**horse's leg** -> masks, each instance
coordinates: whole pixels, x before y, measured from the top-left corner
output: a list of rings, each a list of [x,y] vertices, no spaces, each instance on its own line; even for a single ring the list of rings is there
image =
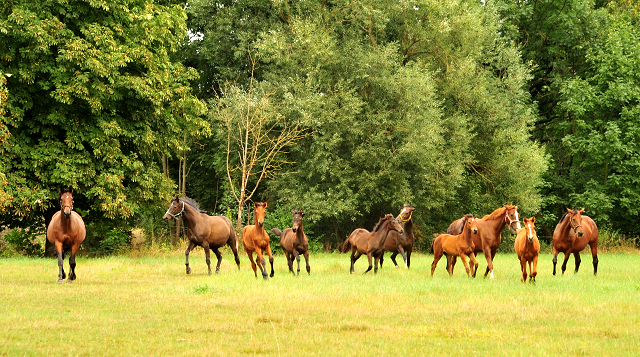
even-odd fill
[[[64,283],[64,279],[66,278],[66,273],[65,275],[63,267],[64,257],[64,253],[63,249],[62,244],[61,242],[55,242],[55,247],[58,258],[59,275],[58,276],[58,283]]]
[[[398,251],[401,255],[403,258],[405,265],[405,269],[409,268],[408,267],[407,262],[407,255],[405,253],[404,248],[400,245],[398,245]],[[397,263],[396,266],[397,268]],[[395,261],[394,262],[395,264]]]
[[[373,267],[372,260],[372,253],[368,253],[367,256],[369,265],[367,269],[363,274],[365,274],[370,271]]]
[[[470,276],[471,278],[470,272],[470,268],[465,255],[463,253],[459,253],[460,258],[465,268],[466,272],[469,278]]]
[[[576,273],[578,272],[581,261],[581,258],[579,252],[574,252],[576,253],[573,253],[575,260],[575,269],[574,273]]]
[[[298,252],[295,248],[293,254],[297,263],[297,275],[301,274],[300,273],[300,257]],[[293,262],[292,260],[292,264],[293,266]]]
[[[266,261],[260,248],[256,247],[255,251],[257,256],[256,259],[257,264],[261,271],[264,280],[268,280],[268,275],[266,265]]]
[[[412,251],[412,248],[410,248],[406,251],[407,259],[407,268],[410,268],[410,259]]]
[[[591,251],[593,259],[594,275],[597,275],[598,260],[597,251],[597,240],[595,243],[591,244],[590,243]]]
[[[71,250],[71,254],[69,260],[70,266],[69,281],[72,281],[76,279],[75,269],[76,265],[75,257],[77,252],[79,248],[79,244],[74,244]]]
[[[308,250],[304,252],[303,255],[305,259],[306,265],[306,269],[309,275],[310,273],[309,257],[309,253]]]
[[[190,241],[188,246],[185,252],[185,260],[186,270],[186,274],[190,274],[191,272],[191,270],[189,266],[189,254],[191,250],[195,247],[195,245],[194,243]]]
[[[453,274],[454,268],[457,261],[457,256],[452,256],[451,264],[450,269],[451,267],[451,274]]]
[[[359,259],[362,254],[354,247],[352,249],[351,261],[350,274],[354,274],[355,273],[354,266],[355,262]]]
[[[257,278],[257,273],[256,264],[254,261],[253,256],[253,252],[251,251],[247,251],[247,254],[249,258],[251,265],[252,268],[254,272],[255,277]]]
[[[556,275],[556,271],[557,259],[558,252],[554,247],[553,250],[553,260],[552,258],[553,266],[553,273],[554,277]]]
[[[431,266],[431,276],[433,276],[434,272],[438,262],[441,258],[442,256],[442,252],[440,251],[436,252],[434,252],[434,259]]]
[[[293,269],[293,259],[292,254],[285,250],[284,249],[285,257],[287,260],[287,264],[289,271],[293,274],[294,274]]]
[[[446,267],[448,274],[449,272],[450,278],[453,274],[453,261],[454,257],[452,255],[448,254],[446,254],[447,260],[447,267]]]
[[[521,267],[521,271],[522,275],[521,280],[522,282],[526,282],[527,278],[527,271],[526,264],[526,260],[523,256],[519,257]]]
[[[478,263],[474,252],[471,252],[469,256],[470,257],[471,267],[471,273],[472,277],[474,277],[478,267]]]
[[[382,254],[375,256],[374,259],[374,274],[377,274],[378,267],[378,263]]]
[[[380,269],[382,269],[382,265],[384,260],[384,251],[383,253],[380,257]]]
[[[493,268],[493,257],[495,253],[492,254],[492,252],[491,248],[487,246],[483,248],[483,252],[487,261],[488,266],[487,267],[484,275],[485,279],[490,272],[490,279],[494,279]]]
[[[273,277],[274,275],[274,269],[273,264],[274,260],[271,249],[270,245],[271,244],[267,245],[267,253],[269,257],[270,266],[271,268],[270,277]],[[266,271],[266,265],[265,267],[265,273]]]
[[[397,269],[398,265],[396,261],[396,258],[398,254],[398,252],[393,252],[390,257],[390,258],[394,264]]]
[[[220,273],[220,267],[222,260],[222,255],[218,247],[217,247],[213,249],[213,251],[217,258],[217,263],[215,273],[218,274]]]
[[[565,272],[567,263],[571,253],[565,252],[564,260],[562,266],[561,265],[562,274],[566,273]]]
[[[234,255],[235,261],[239,270],[240,270],[240,261],[238,253],[238,248],[237,241],[236,239],[236,244],[229,244],[229,245],[231,248]]]
[[[536,283],[535,282],[535,281],[537,274],[537,265],[538,257],[539,256],[535,255],[530,263],[530,282]]]
[[[202,246],[205,252],[206,259],[206,263],[208,267],[208,275],[211,275],[212,273],[211,266],[210,253],[210,249],[209,244],[205,239],[202,244]]]

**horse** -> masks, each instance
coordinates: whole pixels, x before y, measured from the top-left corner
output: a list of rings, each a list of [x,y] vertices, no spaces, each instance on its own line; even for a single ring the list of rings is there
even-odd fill
[[[562,273],[564,274],[569,256],[572,252],[575,258],[575,273],[577,273],[581,262],[580,253],[588,244],[590,246],[593,259],[594,275],[597,275],[598,259],[597,255],[598,233],[598,229],[596,224],[590,217],[582,215],[585,209],[577,210],[572,210],[567,207],[567,212],[560,220],[554,231],[552,240],[553,260],[553,275],[556,275],[557,256],[559,252],[564,252],[564,261],[562,265]]]
[[[307,238],[303,230],[303,224],[302,219],[304,215],[303,210],[292,210],[293,220],[292,228],[285,229],[284,232],[277,228],[273,228],[271,232],[280,237],[280,244],[285,254],[290,272],[295,275],[293,269],[293,264],[294,258],[297,262],[297,273],[299,276],[300,270],[300,253],[304,256],[306,264],[306,269],[309,275],[310,273],[308,242]]]
[[[535,282],[537,271],[537,263],[540,250],[540,246],[535,229],[535,217],[527,218],[523,216],[523,228],[518,231],[516,239],[515,238],[514,248],[520,261],[522,275],[521,279],[524,283],[527,279],[527,269],[526,264],[529,264],[529,282]]]
[[[495,210],[490,214],[485,216],[477,221],[478,230],[479,234],[473,236],[475,247],[474,253],[483,253],[487,261],[488,265],[484,274],[485,278],[490,272],[490,279],[494,279],[493,268],[493,262],[497,249],[501,242],[501,232],[506,225],[516,233],[521,228],[519,220],[518,207],[513,205],[506,205]],[[447,234],[459,234],[463,231],[461,222],[463,218],[455,221],[448,227]],[[455,257],[452,265],[456,263]]]
[[[191,274],[191,269],[189,263],[189,253],[196,246],[202,246],[205,252],[208,269],[208,275],[212,275],[210,256],[210,251],[212,249],[217,258],[217,264],[215,273],[219,275],[222,258],[219,248],[226,244],[232,249],[238,269],[240,269],[240,261],[238,255],[238,242],[236,238],[233,226],[230,220],[224,216],[211,216],[200,210],[199,205],[196,201],[188,197],[184,197],[180,198],[176,196],[172,200],[168,209],[163,217],[164,221],[168,222],[172,219],[176,220],[181,216],[183,216],[188,228],[187,235],[189,242],[185,255],[186,274]]]
[[[447,270],[452,277],[454,265],[453,261],[455,257],[460,257],[465,267],[468,276],[475,274],[478,264],[474,254],[475,246],[473,242],[473,236],[478,234],[477,220],[477,216],[468,214],[463,217],[462,233],[456,235],[446,234],[439,235],[434,241],[434,260],[431,266],[431,276],[433,276],[436,266],[444,253],[447,257]],[[466,258],[468,256],[471,262],[471,268],[469,265]]]
[[[398,267],[395,257],[399,254],[403,257],[405,264],[405,268],[410,268],[410,259],[414,242],[413,225],[412,215],[415,210],[414,206],[407,205],[405,204],[402,210],[396,219],[403,225],[403,233],[399,233],[396,231],[390,231],[387,239],[385,243],[384,249],[392,253],[391,259],[395,266]],[[382,268],[384,257],[384,253],[380,259],[380,268]]]
[[[365,229],[359,228],[355,229],[343,243],[342,252],[345,253],[351,248],[351,262],[350,273],[355,274],[354,265],[361,255],[366,254],[368,259],[369,267],[363,274],[369,272],[372,268],[372,258],[375,258],[375,264],[374,275],[378,271],[378,262],[384,251],[385,242],[390,231],[396,231],[403,234],[403,229],[401,225],[398,221],[392,214],[387,214],[385,217],[381,218],[371,233]]]
[[[253,254],[255,252],[257,256],[256,260],[259,267],[265,280],[274,276],[273,262],[274,260],[271,249],[270,242],[270,238],[264,228],[265,210],[267,206],[267,202],[255,202],[254,215],[254,225],[249,225],[244,227],[242,235],[242,241],[246,252],[250,260],[252,268],[257,279],[256,263],[254,263]],[[267,255],[268,254],[271,267],[271,271],[270,275],[267,274],[266,263],[262,253],[266,251]]]
[[[83,220],[79,214],[73,210],[73,189],[69,187],[62,187],[59,191],[59,199],[61,210],[54,214],[47,228],[47,240],[53,244],[57,253],[59,270],[58,283],[63,283],[66,276],[63,268],[64,254],[64,250],[71,250],[71,255],[69,259],[70,271],[69,270],[68,283],[76,279],[75,268],[76,266],[75,257],[80,245],[84,240],[86,236],[86,228]]]

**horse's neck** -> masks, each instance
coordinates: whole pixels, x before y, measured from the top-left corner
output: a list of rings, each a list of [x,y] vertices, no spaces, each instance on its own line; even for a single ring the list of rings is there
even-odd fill
[[[185,220],[189,226],[190,227],[195,226],[198,222],[198,215],[200,215],[200,212],[197,212],[194,208],[187,204],[186,203],[184,207],[184,211],[183,215]]]
[[[483,219],[481,220],[483,221],[494,229],[498,233],[503,230],[505,225],[506,225],[505,216],[506,212],[502,212],[504,213],[499,216],[499,218]]]
[[[388,234],[390,230],[389,228],[389,224],[390,223],[386,222],[379,227],[378,231],[372,233],[374,234],[374,235],[372,240],[379,246],[383,246],[385,242]]]
[[[461,235],[464,241],[465,242],[466,242],[468,246],[471,246],[473,241],[470,229],[464,227]]]
[[[408,237],[412,236],[413,230],[413,222],[411,218],[410,220],[403,224],[403,229],[404,233],[402,233]]]
[[[303,242],[304,238],[303,225],[301,222],[300,225],[296,232],[296,240],[300,241],[298,242]]]

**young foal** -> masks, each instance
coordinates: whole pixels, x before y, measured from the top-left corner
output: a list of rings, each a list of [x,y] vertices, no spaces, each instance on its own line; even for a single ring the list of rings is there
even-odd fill
[[[434,252],[434,260],[431,267],[431,275],[433,276],[436,266],[444,253],[447,257],[447,270],[452,277],[454,267],[453,260],[459,255],[465,267],[468,276],[475,274],[478,264],[474,252],[475,247],[472,236],[478,233],[476,216],[468,214],[463,217],[462,233],[457,235],[446,234],[442,234],[437,237],[433,244]],[[472,264],[470,269],[470,267],[466,259],[468,255]]]
[[[256,260],[259,267],[265,280],[274,276],[273,262],[274,260],[271,249],[269,236],[264,228],[265,210],[267,206],[267,202],[256,202],[254,210],[254,225],[245,226],[242,235],[242,241],[246,252],[250,260],[252,268],[257,279],[257,273],[256,264],[253,258],[254,251],[257,255]],[[264,251],[268,254],[271,267],[271,271],[270,275],[267,274],[266,263],[263,255]]]
[[[277,228],[274,228],[270,231],[280,237],[280,244],[286,256],[289,269],[292,274],[294,274],[293,267],[294,258],[297,262],[297,273],[299,276],[300,270],[300,254],[303,254],[305,259],[307,272],[310,274],[308,243],[307,237],[304,233],[302,219],[304,215],[302,210],[293,210],[293,226],[284,230],[284,233]]]
[[[399,253],[403,257],[405,264],[405,268],[410,268],[410,259],[414,242],[413,225],[412,215],[415,210],[414,206],[407,205],[405,204],[402,210],[396,219],[401,222],[403,229],[403,233],[401,233],[394,231],[389,232],[388,238],[385,242],[385,250],[391,252],[391,260],[397,268],[396,257]],[[384,255],[384,253],[380,260],[380,267],[382,267]]]
[[[529,282],[534,282],[537,274],[537,267],[538,257],[540,250],[540,246],[535,229],[535,217],[528,218],[524,217],[523,218],[524,227],[519,230],[514,244],[514,248],[520,261],[522,275],[521,279],[524,283],[527,279],[527,269],[526,264],[529,263],[530,278]]]
[[[375,266],[374,273],[377,273],[378,267],[378,262],[384,251],[384,245],[390,231],[394,230],[402,233],[403,229],[399,222],[391,214],[387,214],[386,216],[380,219],[372,233],[366,230],[361,228],[354,230],[343,244],[342,252],[345,253],[350,249],[352,250],[350,273],[354,275],[354,264],[361,255],[366,254],[368,259],[369,264],[368,268],[364,273],[369,272],[372,268],[372,258],[375,258]]]
[[[71,282],[76,279],[75,268],[76,264],[75,257],[80,245],[86,237],[86,230],[84,222],[80,215],[73,210],[73,189],[65,187],[60,189],[59,196],[61,211],[56,212],[52,218],[47,229],[47,238],[55,247],[58,258],[59,273],[58,278],[58,283],[63,283],[66,276],[63,268],[64,254],[64,250],[71,250],[71,255],[69,259],[70,269],[68,281]]]

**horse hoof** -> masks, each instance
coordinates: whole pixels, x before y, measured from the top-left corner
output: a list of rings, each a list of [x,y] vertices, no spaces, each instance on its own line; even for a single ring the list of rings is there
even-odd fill
[[[216,269],[215,274],[219,274],[220,272],[221,271],[217,270]]]
[[[191,274],[191,270],[189,267],[186,271],[186,274]]]
[[[56,282],[59,284],[63,284],[66,282],[62,279],[60,279]]]

